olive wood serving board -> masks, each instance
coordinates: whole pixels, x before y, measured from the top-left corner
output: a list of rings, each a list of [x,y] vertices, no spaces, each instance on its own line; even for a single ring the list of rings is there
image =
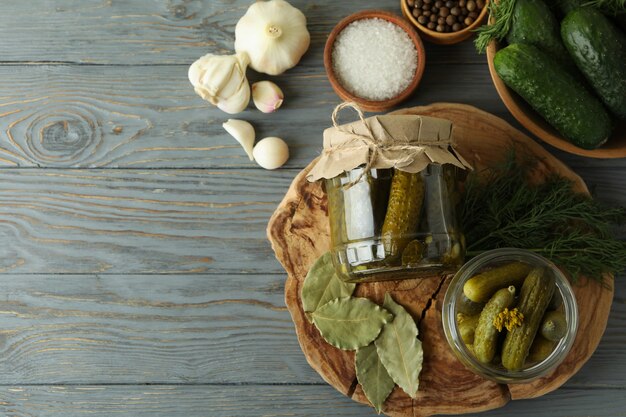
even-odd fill
[[[578,304],[580,319],[578,334],[573,347],[563,363],[549,375],[529,383],[503,385],[484,379],[468,370],[456,359],[444,336],[441,319],[442,301],[451,276],[433,276],[427,278],[359,284],[354,295],[366,297],[382,305],[385,292],[390,292],[395,300],[405,307],[417,321],[424,352],[423,370],[420,375],[420,386],[417,397],[412,399],[396,386],[382,409],[389,416],[418,417],[440,414],[456,414],[482,411],[504,406],[508,401],[537,397],[557,389],[579,370],[595,350],[605,329],[613,297],[613,277],[607,278],[607,289],[595,281],[582,279],[574,288]],[[314,326],[307,321],[302,309],[300,293],[306,273],[315,260],[330,248],[326,197],[319,183],[309,183],[306,179],[310,164],[294,180],[290,188],[269,222],[267,233],[277,258],[288,273],[285,289],[285,300],[294,322],[299,342],[309,364],[331,385],[354,400],[365,404],[369,403],[355,377],[354,352],[340,350],[326,343]],[[578,190],[588,192],[583,180],[561,162],[528,137],[501,119],[471,106],[451,103],[437,103],[432,105],[401,110],[396,114],[416,114],[445,118],[452,121],[459,151],[477,170],[502,160],[508,148],[512,146],[538,158],[541,162],[537,174],[539,180],[549,173],[556,173],[573,180]]]

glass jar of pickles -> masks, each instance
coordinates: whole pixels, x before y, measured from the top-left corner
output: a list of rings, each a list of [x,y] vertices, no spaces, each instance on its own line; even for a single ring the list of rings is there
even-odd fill
[[[460,172],[469,166],[454,149],[452,143],[452,124],[446,120],[411,115],[393,116],[374,116],[348,125],[326,129],[324,139],[324,152],[309,174],[309,180],[323,178],[328,200],[328,209],[333,261],[340,276],[347,281],[358,282],[406,278],[435,273],[453,273],[462,265],[464,256],[464,240],[456,218],[455,207],[459,200],[457,186]]]
[[[393,169],[373,169],[361,177],[359,181],[347,189],[346,185],[362,174],[364,168],[358,168],[325,181],[328,200],[331,241],[335,265],[348,281],[363,281],[383,279],[397,279],[402,271],[408,276],[435,271],[454,272],[463,263],[464,249],[463,237],[459,230],[455,214],[456,182],[456,167],[449,165],[430,164],[422,171],[415,174]]]

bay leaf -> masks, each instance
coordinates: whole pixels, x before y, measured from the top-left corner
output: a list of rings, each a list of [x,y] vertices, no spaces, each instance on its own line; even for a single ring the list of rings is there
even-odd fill
[[[347,283],[340,279],[335,270],[332,260],[331,253],[327,252],[315,261],[315,262],[308,272],[303,285],[301,295],[303,307],[305,313],[313,313],[316,309],[334,299],[350,296],[355,291],[356,284]],[[309,320],[311,315],[308,315]]]
[[[345,297],[335,299],[318,308],[312,315],[313,322],[328,343],[338,348],[346,350],[354,350],[360,347],[366,346],[377,338],[385,324],[393,320],[393,315],[381,307],[366,298]]]
[[[418,331],[416,324],[411,315],[400,305],[396,303],[390,295],[386,293],[383,306],[394,315],[394,320],[385,325],[380,335],[375,342],[376,348],[381,361],[394,382],[410,396],[415,398],[419,385],[419,374],[422,368],[423,354],[421,342],[417,339]]]
[[[378,354],[376,346],[373,343],[369,345],[358,349],[355,358],[355,364],[357,380],[361,385],[364,392],[367,398],[379,414],[381,413],[383,404],[394,388],[395,384],[382,363]]]

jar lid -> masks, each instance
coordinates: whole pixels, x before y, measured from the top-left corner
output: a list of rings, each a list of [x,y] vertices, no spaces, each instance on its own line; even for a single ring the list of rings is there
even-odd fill
[[[462,169],[471,169],[471,165],[454,149],[452,122],[448,120],[418,115],[383,115],[366,118],[355,103],[341,103],[332,114],[333,127],[324,131],[324,148],[318,160],[307,175],[308,181],[316,181],[323,178],[330,179],[365,164],[365,173],[371,169],[395,168],[399,170],[414,173],[422,171],[431,163],[444,164],[451,164]],[[336,119],[338,112],[347,107],[355,108],[361,120],[348,124],[338,125]]]

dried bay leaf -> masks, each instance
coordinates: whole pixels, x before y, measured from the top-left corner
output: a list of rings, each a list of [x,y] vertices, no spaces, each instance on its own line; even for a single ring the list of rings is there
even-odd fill
[[[347,283],[340,279],[335,270],[332,260],[331,253],[327,252],[315,261],[315,262],[308,272],[303,285],[301,295],[303,307],[305,313],[312,313],[325,304],[334,299],[351,296],[355,289],[356,284]],[[311,315],[306,315],[309,320]]]
[[[415,398],[419,385],[419,374],[422,368],[423,354],[421,342],[417,339],[418,331],[416,324],[411,315],[400,305],[395,302],[390,295],[386,293],[383,306],[395,316],[393,322],[386,324],[375,343],[379,357],[393,381],[411,397]]]
[[[355,364],[357,380],[361,385],[366,396],[380,415],[383,404],[395,386],[395,383],[386,370],[379,357],[376,346],[373,343],[369,345],[358,349],[355,358]]]
[[[353,350],[368,345],[377,338],[385,324],[393,320],[393,315],[381,307],[366,298],[344,297],[335,299],[318,308],[312,315],[313,322],[328,343],[338,348],[346,350]]]

